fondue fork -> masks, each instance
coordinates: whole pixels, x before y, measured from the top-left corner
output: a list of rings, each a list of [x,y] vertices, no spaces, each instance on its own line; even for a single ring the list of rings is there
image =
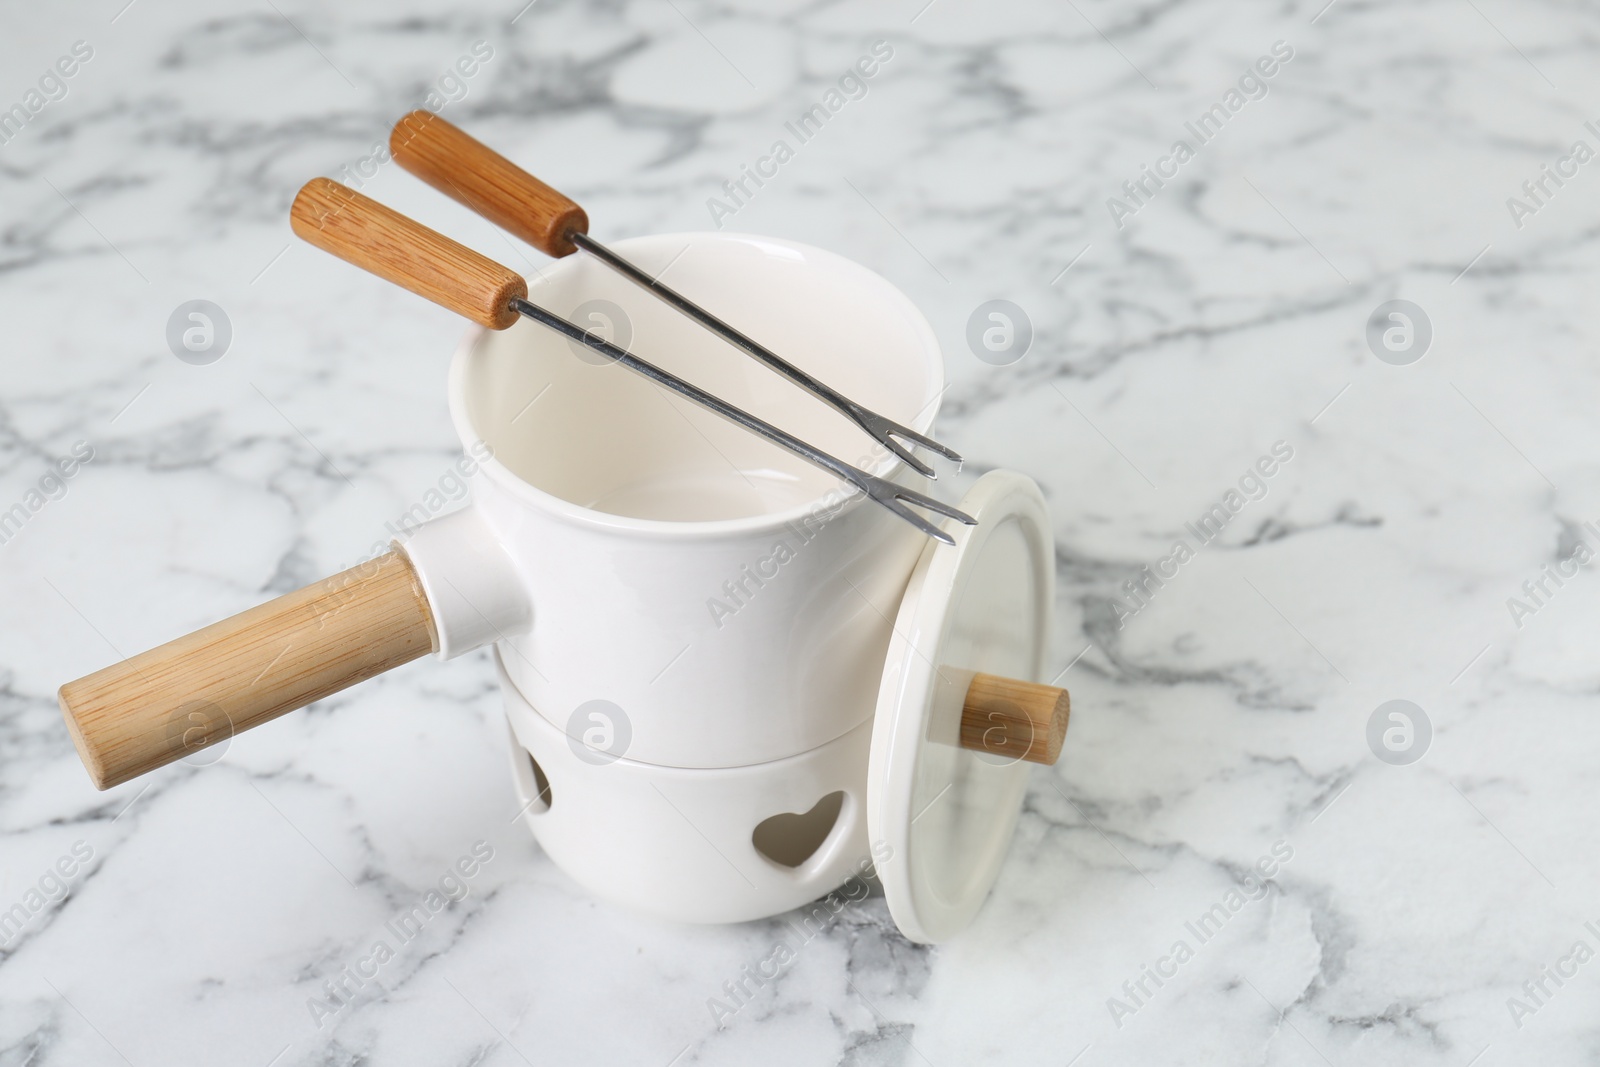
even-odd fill
[[[423,109],[404,116],[394,127],[390,139],[391,154],[402,167],[495,224],[557,259],[580,248],[696,323],[800,386],[847,418],[923,476],[937,478],[934,470],[895,437],[924,447],[960,465],[963,457],[948,447],[863,406],[779,356],[588,235],[587,213],[577,204],[450,123]]]
[[[954,538],[909,508],[907,503],[973,526],[977,521],[954,507],[896,483],[861,470],[527,300],[527,281],[515,272],[373,200],[328,178],[315,178],[302,187],[291,208],[291,227],[303,240],[491,329],[506,329],[522,315],[591,348],[636,374],[643,376],[838,477],[928,535],[953,546]]]

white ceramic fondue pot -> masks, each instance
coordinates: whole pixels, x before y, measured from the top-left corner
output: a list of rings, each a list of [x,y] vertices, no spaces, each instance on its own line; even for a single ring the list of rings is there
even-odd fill
[[[430,651],[446,659],[492,644],[509,722],[512,775],[525,821],[557,865],[596,894],[674,920],[724,922],[775,914],[817,898],[875,866],[899,926],[914,940],[941,940],[965,926],[989,890],[1009,842],[1030,761],[1054,761],[1066,724],[1066,694],[1038,684],[1047,651],[1054,568],[1049,522],[1037,486],[1019,474],[987,474],[960,504],[979,524],[951,529],[956,545],[944,547],[795,457],[532,323],[468,331],[449,368],[449,410],[464,447],[480,457],[468,507],[420,525],[391,551],[319,583],[62,687],[62,709],[91,777],[104,789]],[[935,334],[909,300],[881,277],[832,253],[768,237],[702,233],[641,237],[616,244],[634,263],[711,302],[746,334],[779,340],[786,357],[848,395],[922,432],[932,425],[944,384]],[[529,288],[542,306],[635,348],[658,365],[864,469],[921,489],[926,481],[827,408],[586,256],[551,265]]]

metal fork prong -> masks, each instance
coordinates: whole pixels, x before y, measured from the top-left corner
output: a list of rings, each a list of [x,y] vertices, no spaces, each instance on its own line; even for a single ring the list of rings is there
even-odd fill
[[[909,508],[896,497],[873,494],[873,499],[893,512],[928,536],[932,537],[947,545],[953,546],[955,542],[952,536]]]
[[[961,456],[953,450],[929,437],[886,417],[852,403],[848,412],[863,429],[928,478],[935,477],[922,461],[911,459],[908,449],[894,438],[899,437],[912,444],[924,447],[961,465],[964,461]]]
[[[919,474],[932,480],[937,480],[937,475],[933,468],[914,454],[911,450],[902,445],[889,434],[894,431],[880,430],[875,435],[879,441],[895,455]]]
[[[894,494],[895,498],[956,520],[968,526],[978,525],[977,520],[953,506],[931,497],[902,486],[896,486]]]
[[[932,451],[958,464],[964,462],[963,457],[953,449],[923,434],[886,419],[888,433],[903,438]]]

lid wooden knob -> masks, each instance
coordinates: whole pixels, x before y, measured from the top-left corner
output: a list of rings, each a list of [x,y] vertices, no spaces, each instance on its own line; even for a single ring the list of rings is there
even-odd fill
[[[978,672],[971,680],[963,705],[959,743],[964,748],[1005,758],[1018,759],[1050,765],[1059,758],[1070,716],[1070,698],[1066,689]]]

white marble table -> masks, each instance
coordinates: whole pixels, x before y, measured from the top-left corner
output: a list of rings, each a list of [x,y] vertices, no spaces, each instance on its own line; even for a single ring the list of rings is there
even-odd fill
[[[1599,1057],[1600,859],[1596,859],[1600,582],[1582,562],[1600,545],[1600,379],[1595,370],[1600,168],[1572,146],[1600,149],[1596,14],[1572,5],[1114,3],[655,4],[260,4],[101,0],[71,10],[12,2],[0,16],[0,108],[22,106],[0,145],[0,305],[8,333],[0,389],[0,511],[22,504],[0,547],[0,898],[0,1064],[1082,1064],[1567,1064]],[[455,457],[441,379],[460,321],[291,240],[286,206],[306,177],[352,173],[385,200],[531,270],[536,259],[391,166],[360,179],[361,160],[433,86],[453,117],[581,198],[603,237],[724,225],[829,246],[883,273],[923,306],[944,341],[951,381],[941,431],[982,469],[1018,467],[1047,488],[1059,546],[1058,666],[1075,702],[1062,764],[1035,771],[1010,862],[973,929],[936,950],[901,940],[878,896],[851,907],[722,1027],[706,1005],[778,936],[778,920],[719,929],[666,926],[594,901],[551,865],[517,823],[489,654],[413,665],[238,738],[212,767],[178,766],[99,795],[79,767],[52,696],[59,683],[351,563]],[[482,840],[493,854],[452,904],[359,984],[350,978],[388,922]],[[893,50],[869,82],[781,164],[761,157],[879,39]],[[968,351],[967,317],[997,297],[1023,307],[1035,333],[1025,357],[998,367]],[[224,308],[233,336],[222,359],[192,366],[168,350],[167,318],[192,298]],[[1395,298],[1422,308],[1433,337],[1391,350],[1367,343],[1368,314]],[[758,164],[774,176],[733,203],[722,186]],[[492,53],[469,78],[439,79],[479,41]],[[1368,722],[1390,700],[1412,701],[1410,752],[1403,720]],[[79,443],[93,455],[59,483],[48,472]],[[311,1011],[329,982],[345,983],[338,1011]]]

